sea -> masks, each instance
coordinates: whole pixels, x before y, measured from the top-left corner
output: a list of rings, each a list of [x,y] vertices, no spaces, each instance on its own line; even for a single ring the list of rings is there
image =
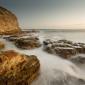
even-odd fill
[[[71,40],[75,42],[85,42],[85,29],[38,29],[39,33],[40,31],[39,35],[43,37],[41,38],[47,39],[51,39],[55,40],[64,39]]]

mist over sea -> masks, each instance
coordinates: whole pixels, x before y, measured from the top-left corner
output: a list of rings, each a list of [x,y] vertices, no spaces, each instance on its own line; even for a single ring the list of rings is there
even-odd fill
[[[64,39],[71,40],[75,42],[85,42],[85,29],[37,29],[41,32],[39,33],[41,37],[42,34],[44,38],[46,39],[50,38],[49,39],[59,40],[60,39]]]
[[[82,66],[78,66],[73,63],[70,61],[63,59],[58,56],[51,54],[48,53],[43,50],[43,46],[42,46],[39,48],[34,49],[30,50],[23,50],[19,49],[12,43],[3,39],[1,39],[6,45],[5,50],[15,50],[15,51],[29,55],[36,55],[40,62],[40,73],[37,79],[35,79],[31,85],[85,85],[85,64]],[[42,44],[43,42],[43,40],[47,39],[51,39],[55,40],[64,39],[71,40],[75,42],[84,42],[85,44],[85,31],[81,30],[80,31],[78,30],[66,30],[50,29],[39,29],[37,30],[36,28],[37,34],[38,35],[41,42]],[[30,29],[23,29],[28,31]]]

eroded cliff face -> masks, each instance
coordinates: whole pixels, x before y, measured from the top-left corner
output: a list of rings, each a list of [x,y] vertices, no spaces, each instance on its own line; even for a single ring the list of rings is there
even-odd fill
[[[6,9],[2,7],[0,7],[0,34],[13,34],[19,32],[20,30],[17,18],[13,13]]]

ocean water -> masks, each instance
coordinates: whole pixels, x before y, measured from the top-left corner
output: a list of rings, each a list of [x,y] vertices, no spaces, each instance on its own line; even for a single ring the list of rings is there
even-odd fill
[[[85,70],[82,69],[85,68],[85,65],[81,66],[83,67],[81,68],[73,63],[67,60],[63,59],[58,56],[57,56],[50,54],[49,54],[44,51],[43,50],[43,45],[42,47],[31,50],[21,50],[17,48],[16,48],[14,44],[5,40],[1,38],[1,39],[5,44],[6,46],[4,50],[14,50],[18,52],[30,55],[36,55],[40,62],[40,69],[39,76],[35,79],[31,85],[85,85]],[[53,40],[66,39],[71,40],[75,42],[85,42],[85,32],[81,31],[83,32],[77,31],[66,31],[50,30],[39,30],[40,32],[39,31],[38,35],[42,44],[43,40],[48,39],[55,39]]]
[[[56,30],[56,29],[42,29],[40,30],[40,35],[42,36],[43,35],[44,39],[48,39],[49,38],[49,39],[53,39],[53,40],[59,40],[59,39],[67,39],[67,40],[71,40],[75,42],[85,42],[85,30],[81,30],[81,29],[80,30]],[[44,35],[43,35],[44,34]]]

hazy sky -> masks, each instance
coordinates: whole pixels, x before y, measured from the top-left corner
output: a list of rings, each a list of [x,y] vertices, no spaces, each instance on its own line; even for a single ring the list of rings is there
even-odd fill
[[[0,0],[0,5],[7,8],[12,11],[16,14],[19,20],[20,25],[24,27],[31,27],[35,28],[40,27],[51,27],[66,26],[73,25],[73,26],[77,25],[77,24],[81,26],[81,25],[85,25],[85,0]]]

